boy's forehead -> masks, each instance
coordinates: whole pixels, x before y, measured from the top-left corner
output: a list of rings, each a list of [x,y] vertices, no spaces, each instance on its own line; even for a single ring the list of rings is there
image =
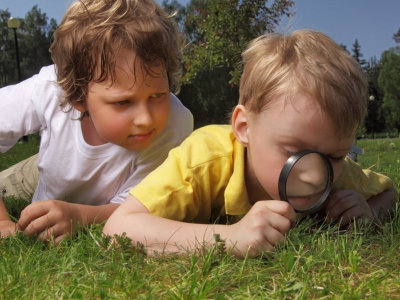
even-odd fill
[[[144,84],[151,78],[158,78],[162,76],[168,76],[164,68],[161,64],[150,67],[146,67],[143,63],[141,59],[137,56],[135,52],[131,50],[126,50],[121,52],[115,62],[114,68],[108,70],[107,75],[103,83],[111,87],[116,82],[122,83],[125,82],[130,82],[132,85],[139,84],[139,85]],[[94,78],[99,78],[102,73],[107,70],[102,70],[99,68],[107,68],[104,66],[100,66],[98,63]]]
[[[322,108],[320,104],[312,97],[303,93],[288,93],[282,94],[271,99],[268,103],[264,108],[265,110],[271,109],[275,110],[277,114],[278,113],[284,114],[286,112],[292,112],[293,110],[299,113],[306,113],[311,115],[317,113],[324,118],[329,116]]]
[[[282,96],[277,98],[266,107],[264,112],[259,115],[264,119],[258,124],[271,128],[276,136],[287,141],[302,141],[303,147],[311,147],[318,151],[318,146],[329,145],[329,149],[335,149],[334,144],[344,142],[346,149],[348,141],[353,141],[357,127],[356,125],[348,136],[340,136],[337,130],[337,127],[329,115],[321,107],[318,103],[311,98],[302,94],[298,94],[291,97]]]

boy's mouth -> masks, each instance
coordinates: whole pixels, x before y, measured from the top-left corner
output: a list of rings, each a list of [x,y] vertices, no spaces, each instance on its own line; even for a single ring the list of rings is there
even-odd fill
[[[146,140],[152,137],[153,133],[154,133],[155,129],[153,129],[147,132],[135,134],[130,136],[132,138],[138,141],[141,141]]]
[[[318,202],[324,193],[324,190],[309,195],[297,196],[289,196],[287,197],[289,204],[290,204],[296,209],[301,210],[305,210],[312,207],[312,206]]]

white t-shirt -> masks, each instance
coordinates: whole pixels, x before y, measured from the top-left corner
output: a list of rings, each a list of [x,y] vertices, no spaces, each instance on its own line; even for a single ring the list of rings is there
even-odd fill
[[[175,96],[171,95],[170,113],[168,122],[164,130],[158,135],[147,149],[136,151],[130,151],[122,147],[109,143],[98,146],[88,145],[84,140],[79,119],[80,113],[74,109],[69,113],[64,113],[60,107],[60,103],[63,91],[56,83],[55,67],[52,65],[41,69],[40,73],[18,84],[0,89],[0,152],[5,152],[9,149],[18,141],[20,137],[40,131],[41,139],[38,162],[40,180],[32,201],[53,199],[76,203],[91,205],[99,205],[111,203],[122,203],[128,195],[129,190],[136,185],[150,172],[163,162],[168,154],[169,150],[180,144],[193,131],[193,119],[192,115]]]

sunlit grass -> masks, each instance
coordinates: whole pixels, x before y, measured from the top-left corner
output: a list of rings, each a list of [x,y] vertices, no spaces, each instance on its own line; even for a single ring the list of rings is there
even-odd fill
[[[398,299],[400,294],[400,210],[396,209],[394,215],[386,222],[355,227],[348,231],[339,230],[335,225],[321,224],[312,219],[305,220],[290,232],[285,243],[279,247],[275,253],[267,253],[257,258],[236,259],[222,252],[216,247],[197,255],[174,256],[151,258],[146,256],[141,249],[136,249],[124,238],[120,239],[120,248],[111,247],[108,240],[101,235],[101,225],[78,232],[74,237],[64,241],[57,247],[20,234],[15,237],[0,238],[0,299],[7,299]],[[358,146],[363,147],[366,153],[358,158],[362,166],[384,173],[394,179],[396,187],[400,188],[400,140],[359,140]],[[11,200],[6,204],[17,212],[21,209],[16,202]],[[2,153],[0,161],[5,159]]]

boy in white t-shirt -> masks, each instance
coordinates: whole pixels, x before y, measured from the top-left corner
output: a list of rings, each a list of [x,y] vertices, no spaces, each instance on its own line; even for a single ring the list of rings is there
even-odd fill
[[[17,175],[22,181],[15,184],[24,185],[24,181],[33,181],[35,187],[35,178],[40,177],[31,203],[23,210],[17,225],[10,219],[0,197],[0,232],[2,236],[21,230],[28,235],[36,235],[43,240],[53,239],[56,244],[64,237],[76,231],[78,226],[104,222],[126,197],[130,189],[138,183],[151,171],[164,161],[170,149],[176,146],[191,133],[193,126],[192,115],[170,91],[178,89],[181,57],[179,35],[175,23],[155,2],[142,0],[117,0],[112,2],[100,0],[84,0],[73,3],[66,13],[54,36],[54,42],[50,49],[55,65],[43,68],[40,73],[19,84],[0,89],[0,152],[5,152],[15,144],[21,136],[40,131],[41,141],[37,161],[38,177],[36,171],[35,157],[28,160],[22,172],[33,162],[34,169],[28,169],[29,174]],[[4,181],[0,187],[7,192]]]

